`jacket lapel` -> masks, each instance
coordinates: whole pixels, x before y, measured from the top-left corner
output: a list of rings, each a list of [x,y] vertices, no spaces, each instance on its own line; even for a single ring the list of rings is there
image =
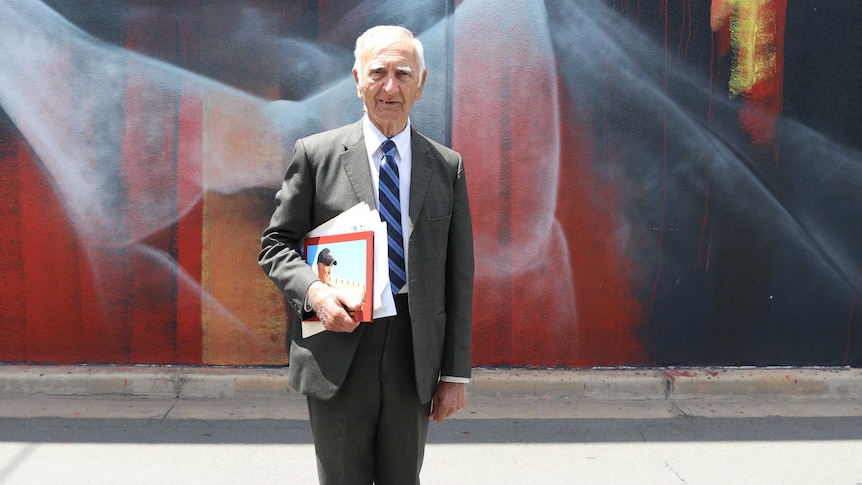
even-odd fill
[[[428,163],[428,152],[430,148],[423,136],[419,135],[416,131],[412,131],[411,136],[411,148],[412,156],[411,179],[409,209],[409,217],[411,225],[415,223],[421,210],[425,200],[431,176],[431,170]]]
[[[372,208],[376,208],[376,203],[373,191],[370,169],[362,129],[361,121],[351,126],[344,138],[344,151],[340,155],[341,164],[355,192],[357,199]]]

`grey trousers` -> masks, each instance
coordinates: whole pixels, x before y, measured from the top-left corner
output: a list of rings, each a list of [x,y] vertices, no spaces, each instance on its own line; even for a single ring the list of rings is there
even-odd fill
[[[419,484],[419,474],[422,465],[429,422],[430,403],[420,403],[416,390],[410,321],[405,296],[396,299],[399,315],[364,324],[361,341],[344,384],[331,400],[307,399],[321,485],[402,485]]]

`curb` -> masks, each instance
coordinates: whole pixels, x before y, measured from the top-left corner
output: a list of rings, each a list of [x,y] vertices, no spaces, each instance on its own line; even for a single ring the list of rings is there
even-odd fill
[[[579,369],[498,369],[476,368],[468,391],[471,397],[518,399],[566,398],[616,401],[769,398],[862,399],[862,369],[840,368],[654,368],[632,369],[603,368]],[[287,368],[252,368],[161,366],[56,366],[0,365],[0,397],[19,395],[82,396],[114,396],[181,399],[221,399],[228,398],[301,397],[289,387]]]
[[[120,396],[153,398],[214,399],[248,397],[277,397],[291,395],[287,368],[180,367],[172,366],[12,366],[0,366],[0,395],[108,396]]]
[[[770,398],[862,399],[862,369],[840,368],[700,368],[682,369],[664,368],[642,369],[603,369],[561,370],[475,369],[471,395],[507,398],[529,397],[548,398],[583,398],[601,400],[664,400]]]

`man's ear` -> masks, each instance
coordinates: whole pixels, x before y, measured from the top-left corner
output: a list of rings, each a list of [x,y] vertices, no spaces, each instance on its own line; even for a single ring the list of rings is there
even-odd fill
[[[417,92],[417,100],[421,99],[423,89],[425,85],[427,74],[427,70],[426,70],[422,73],[418,91]]]
[[[352,71],[355,83],[357,90],[357,94],[359,98],[362,98],[362,87],[360,83],[358,70],[354,68]]]

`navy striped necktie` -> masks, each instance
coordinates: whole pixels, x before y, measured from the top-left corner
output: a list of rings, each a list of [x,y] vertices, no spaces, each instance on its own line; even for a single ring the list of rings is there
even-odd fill
[[[396,145],[390,138],[382,143],[381,148],[384,154],[379,171],[379,210],[382,218],[387,224],[390,285],[393,293],[397,294],[406,282],[406,277],[401,216],[400,192],[399,183],[399,170],[394,158]]]

